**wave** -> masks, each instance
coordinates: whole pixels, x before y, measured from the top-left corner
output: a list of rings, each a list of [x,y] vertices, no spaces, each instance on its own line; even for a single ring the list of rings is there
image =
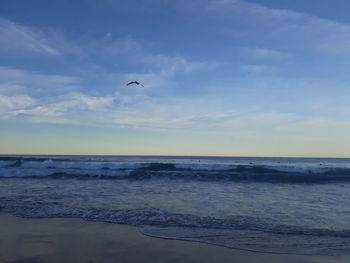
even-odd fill
[[[305,253],[305,247],[311,253],[324,253],[331,254],[330,247],[334,249],[333,253],[345,252],[350,250],[348,239],[350,238],[350,229],[342,229],[342,230],[309,228],[297,226],[283,225],[273,224],[257,218],[238,216],[227,219],[222,219],[211,217],[203,217],[187,214],[176,214],[163,211],[154,208],[150,208],[127,210],[115,210],[75,208],[57,204],[43,204],[27,202],[5,201],[0,201],[0,211],[13,214],[20,217],[41,218],[52,218],[69,217],[82,218],[87,220],[121,224],[125,224],[144,227],[141,232],[150,236],[174,239],[180,239],[204,242],[219,245],[265,252],[282,253]],[[265,240],[270,240],[267,245]],[[299,250],[303,247],[303,251]]]
[[[162,178],[171,179],[200,180],[220,181],[270,183],[350,183],[350,169],[341,168],[335,169],[325,169],[318,172],[287,172],[267,167],[259,166],[238,166],[229,170],[195,170],[187,168],[178,168],[174,165],[170,164],[151,164],[146,166],[142,165],[136,169],[134,164],[132,170],[128,166],[120,165],[118,169],[113,169],[104,167],[99,169],[95,166],[92,167],[95,169],[86,169],[88,166],[76,168],[72,167],[68,168],[59,168],[45,167],[45,169],[36,169],[25,167],[10,166],[6,167],[0,167],[0,178],[68,178],[91,179],[119,179],[142,180]]]
[[[158,178],[176,179],[225,181],[248,182],[294,183],[350,183],[350,168],[317,166],[258,165],[250,164],[246,165],[228,164],[202,163],[179,163],[157,162],[119,162],[83,159],[67,157],[66,158],[58,157],[12,157],[0,156],[0,178],[69,178],[92,179],[123,179],[142,180]]]
[[[313,236],[330,236],[335,237],[350,238],[350,230],[318,229],[306,228],[295,226],[281,225],[265,222],[261,219],[250,217],[237,216],[226,219],[220,219],[212,217],[200,217],[195,215],[170,213],[153,208],[149,208],[128,210],[83,209],[75,208],[67,206],[55,204],[45,204],[28,202],[6,201],[0,201],[0,211],[17,215],[23,217],[43,218],[58,217],[80,217],[85,219],[115,223],[122,224],[126,224],[139,226],[146,225],[205,228],[220,229],[230,229],[251,230],[269,232],[277,234],[312,235]]]
[[[17,161],[4,160],[0,160],[0,167],[6,167],[13,166],[16,162]]]
[[[97,170],[103,170],[107,169],[112,170],[118,170],[133,169],[140,168],[144,166],[143,164],[127,163],[99,163],[67,162],[60,162],[49,160],[39,162],[37,161],[29,161],[21,163],[19,163],[15,166],[19,166],[27,168],[49,168],[70,169],[74,169]]]

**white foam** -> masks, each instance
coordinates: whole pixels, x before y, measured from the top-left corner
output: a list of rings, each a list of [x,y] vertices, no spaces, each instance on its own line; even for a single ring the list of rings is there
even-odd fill
[[[110,163],[88,162],[59,162],[50,160],[47,160],[43,161],[32,161],[24,162],[22,163],[22,167],[29,168],[47,168],[70,169],[77,169],[92,170],[111,169],[115,170],[124,169],[133,169],[140,168],[145,166],[144,164],[132,163]]]
[[[61,174],[59,173],[65,174],[81,176],[86,176],[87,178],[91,176],[95,177],[104,176],[109,176],[113,177],[122,176],[127,176],[130,172],[130,170],[100,170],[94,169],[96,170],[86,169],[88,170],[80,169],[58,169],[60,168],[52,169],[35,169],[31,168],[13,167],[5,167],[7,168],[2,167],[0,170],[0,176],[3,177],[33,177],[33,176],[38,177],[47,177],[52,175],[56,173]]]
[[[228,170],[236,168],[236,166],[232,165],[228,165],[210,164],[176,164],[175,167],[179,169],[183,169],[202,170],[209,170],[207,171],[214,170]]]
[[[310,173],[315,173],[320,174],[325,173],[330,170],[330,168],[324,167],[306,167],[298,166],[300,167],[290,166],[272,166],[268,168],[270,168],[277,171],[295,173],[301,173],[305,174]]]

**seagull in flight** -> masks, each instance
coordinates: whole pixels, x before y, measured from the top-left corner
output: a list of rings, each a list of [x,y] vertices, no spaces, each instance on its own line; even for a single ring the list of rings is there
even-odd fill
[[[126,84],[127,86],[130,85],[134,84],[138,85],[142,85],[140,86],[144,87],[140,82],[136,81],[132,81]]]

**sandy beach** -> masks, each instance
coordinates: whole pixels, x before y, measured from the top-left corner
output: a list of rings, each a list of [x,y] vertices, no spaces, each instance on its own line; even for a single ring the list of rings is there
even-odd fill
[[[20,218],[6,214],[0,214],[0,262],[31,262],[35,263],[46,262],[164,262],[174,263],[179,262],[243,262],[251,263],[260,262],[292,263],[301,262],[349,262],[350,256],[305,256],[258,253],[209,245],[200,243],[174,240],[167,240],[149,237],[140,233],[138,228],[131,226],[88,221],[80,219],[69,218],[36,219]]]

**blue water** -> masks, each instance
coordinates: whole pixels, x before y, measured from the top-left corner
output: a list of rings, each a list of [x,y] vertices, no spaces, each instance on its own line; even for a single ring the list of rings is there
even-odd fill
[[[157,237],[198,241],[229,247],[265,252],[303,254],[326,254],[333,255],[350,253],[350,159],[273,158],[210,157],[74,156],[0,156],[0,211],[24,217],[76,217],[91,220],[134,225],[139,226],[143,234]]]

